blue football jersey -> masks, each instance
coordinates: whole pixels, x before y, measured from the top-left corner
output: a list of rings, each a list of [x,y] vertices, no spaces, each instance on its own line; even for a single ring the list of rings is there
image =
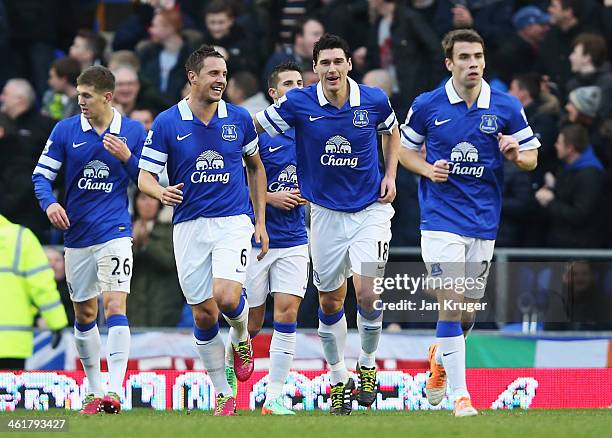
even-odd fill
[[[223,217],[251,213],[248,187],[242,159],[243,155],[251,156],[258,152],[258,139],[252,119],[248,112],[243,108],[219,101],[217,111],[208,124],[202,122],[193,115],[185,99],[157,116],[147,136],[138,167],[158,175],[167,163],[168,177],[171,186],[183,182],[183,202],[174,208],[173,220],[174,224],[202,217]]]
[[[259,152],[266,171],[267,179],[267,192],[288,191],[299,188],[296,167],[296,152],[294,130],[291,129],[284,133],[271,138],[266,132],[259,135]],[[266,227],[270,242],[270,248],[286,248],[306,244],[308,240],[305,223],[305,206],[299,206],[288,211],[276,208],[268,204],[266,208]],[[261,246],[253,240],[253,246]]]
[[[52,190],[52,183],[56,178],[61,167],[65,166],[65,209],[71,226],[65,233],[65,246],[73,248],[85,247],[106,242],[116,238],[131,236],[131,220],[128,210],[128,200],[127,189],[130,177],[136,183],[138,176],[138,160],[145,136],[143,124],[122,116],[114,109],[114,116],[108,129],[100,136],[84,116],[78,115],[59,121],[54,128],[45,146],[32,177],[36,195],[44,212],[50,204],[57,202]],[[124,164],[105,149],[102,142],[104,135],[109,132],[126,143],[132,154],[128,162]]]
[[[451,232],[464,236],[491,240],[495,239],[500,219],[502,197],[504,156],[499,149],[497,136],[499,132],[505,135],[512,135],[519,143],[520,151],[539,148],[540,143],[529,126],[520,102],[510,95],[494,90],[483,80],[480,94],[476,103],[470,109],[457,93],[450,79],[445,86],[419,96],[415,99],[404,124],[400,127],[402,146],[419,151],[426,143],[426,159],[429,164],[441,159],[449,161],[450,174],[447,182],[436,183],[422,176],[419,186],[419,200],[421,212],[421,229]]]
[[[289,91],[275,104],[257,114],[257,120],[270,136],[275,136],[294,127],[297,153],[297,174],[302,195],[309,201],[332,210],[347,212],[359,211],[376,202],[380,194],[380,184],[383,176],[378,163],[377,135],[391,132],[398,123],[387,97],[382,90],[358,84],[349,78],[350,96],[345,105],[339,109],[330,104],[324,95],[321,83],[301,89],[296,88]]]

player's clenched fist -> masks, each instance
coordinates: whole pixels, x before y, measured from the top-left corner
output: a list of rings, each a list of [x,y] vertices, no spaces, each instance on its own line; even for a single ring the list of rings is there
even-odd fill
[[[166,187],[162,190],[161,195],[159,199],[164,205],[175,206],[182,203],[183,197],[183,193],[182,189],[185,183],[179,183],[179,184],[171,186]]]
[[[64,208],[58,203],[53,203],[47,207],[46,213],[52,225],[61,230],[66,230],[70,227],[70,223],[68,217]]]
[[[447,181],[450,171],[450,167],[448,161],[441,159],[443,160],[437,160],[432,166],[429,178],[432,181],[436,183],[443,182]]]

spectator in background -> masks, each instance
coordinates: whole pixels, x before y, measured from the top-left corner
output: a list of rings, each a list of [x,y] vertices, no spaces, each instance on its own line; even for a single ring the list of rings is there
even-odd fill
[[[368,9],[368,0],[320,0],[321,6],[315,10],[313,15],[318,18],[327,32],[332,34],[341,35],[347,40],[351,49],[365,46],[367,41],[367,32],[358,32],[354,29],[367,29],[369,24]],[[353,62],[355,62],[355,57],[353,53]]]
[[[152,108],[144,107],[136,107],[130,112],[129,117],[134,120],[140,121],[144,126],[147,133],[151,128],[153,121],[157,114]]]
[[[180,289],[176,268],[172,240],[172,225],[168,223],[162,223],[157,220],[161,207],[160,201],[138,191],[134,199],[133,242],[134,268],[131,283],[130,305],[128,311],[129,320],[133,326],[176,326],[180,319],[183,305],[183,298]]]
[[[160,92],[168,101],[173,102],[180,100],[181,91],[186,81],[184,66],[186,59],[193,50],[192,46],[182,35],[183,24],[180,12],[176,10],[160,10],[156,12],[149,30],[151,40],[138,49],[137,53],[140,61],[140,75]]]
[[[555,176],[547,173],[545,186],[539,189],[535,194],[536,201],[546,210],[550,219],[547,238],[548,246],[566,248],[601,248],[605,242],[605,237],[602,231],[604,222],[609,219],[602,216],[602,195],[604,176],[603,167],[590,146],[587,129],[577,124],[571,124],[562,128],[555,145],[559,159],[564,163]]]
[[[612,118],[612,74],[608,60],[608,50],[606,41],[604,37],[598,34],[586,33],[577,36],[572,45],[572,51],[569,57],[571,68],[573,74],[568,81],[566,87],[567,93],[579,87],[596,86],[601,89],[601,104],[598,111],[598,115],[604,119],[608,119]]]
[[[512,17],[512,21],[515,31],[501,46],[494,60],[494,69],[501,80],[508,84],[514,75],[527,72],[532,71],[532,61],[538,57],[540,44],[550,29],[550,16],[535,6],[525,6],[517,11]]]
[[[0,113],[0,162],[0,187],[4,187],[0,192],[0,213],[13,223],[17,223],[27,227],[44,243],[50,242],[50,228],[44,214],[38,207],[38,203],[35,198],[31,178],[32,166],[30,157],[23,154],[22,145],[17,135],[14,123],[7,115]]]
[[[235,21],[235,16],[234,9],[231,3],[223,0],[211,0],[205,9],[204,21],[205,27],[204,43],[209,45],[220,46],[224,48],[230,56],[227,60],[227,70],[233,74],[241,71],[258,72],[260,68],[260,55],[257,41],[240,26]]]
[[[536,71],[549,76],[551,81],[556,84],[559,89],[559,95],[566,96],[564,88],[571,74],[569,58],[573,41],[577,36],[590,28],[594,31],[600,31],[592,28],[586,20],[588,9],[595,6],[588,0],[551,0],[548,10],[553,25],[540,46],[540,53],[536,61]]]
[[[275,66],[287,61],[294,62],[300,66],[304,73],[312,72],[312,56],[314,45],[323,35],[325,30],[322,24],[318,19],[311,17],[304,17],[297,22],[292,37],[293,44],[273,53],[268,59],[265,65],[262,75],[262,84],[267,84],[267,80]],[[308,86],[313,79],[304,76],[304,87]]]
[[[15,124],[16,132],[21,144],[19,155],[28,158],[31,166],[31,171],[35,167],[41,152],[48,138],[54,124],[53,120],[40,114],[35,107],[36,98],[34,90],[31,85],[27,80],[19,78],[9,79],[5,85],[0,96],[1,105],[0,111],[7,115]]]
[[[138,73],[140,72],[140,61],[137,56],[133,51],[127,50],[119,50],[111,53],[108,59],[108,68],[112,71],[116,70],[121,66],[127,65],[128,66]]]
[[[144,87],[142,86],[136,70],[132,67],[128,65],[121,65],[112,71],[115,77],[115,92],[113,96],[113,102],[123,114],[130,114],[135,108],[144,106],[152,108],[158,113],[168,108],[172,103],[167,101],[152,87]]]
[[[74,39],[74,41],[69,50],[69,56],[77,60],[81,66],[81,71],[93,65],[101,65],[106,45],[106,40],[100,35],[88,29],[80,29]]]
[[[73,327],[75,319],[74,316],[74,311],[66,279],[64,254],[63,252],[53,247],[45,247],[44,250],[50,266],[54,273],[55,280],[60,297],[68,319],[68,325]]]
[[[538,166],[534,172],[539,177],[536,179],[541,179],[546,172],[554,172],[558,164],[556,151],[554,145],[557,139],[558,131],[559,115],[554,113],[548,112],[543,104],[541,97],[541,76],[537,73],[524,73],[515,75],[510,84],[509,93],[518,99],[523,107],[529,124],[540,141],[541,145],[538,151]]]
[[[270,104],[263,93],[259,89],[259,85],[256,77],[249,72],[239,72],[232,76],[228,82],[226,93],[229,102],[247,109],[251,115],[255,114],[260,111],[265,110]]]
[[[69,57],[54,60],[49,70],[49,77],[48,82],[50,89],[45,92],[42,101],[43,106],[41,112],[55,120],[60,120],[81,113],[78,103],[76,85],[76,79],[81,71],[80,63],[74,59]]]
[[[402,106],[394,108],[399,119],[403,120],[412,102],[417,95],[435,88],[446,74],[443,70],[443,60],[439,37],[417,10],[406,7],[401,1],[393,0],[370,0],[370,5],[378,16],[370,29],[367,48],[366,63],[368,69],[379,68],[387,70],[393,79],[393,93],[399,95],[398,101]]]
[[[440,37],[453,29],[473,28],[483,37],[487,45],[487,49],[493,52],[508,38],[508,34],[512,28],[511,18],[513,13],[514,0],[490,0],[486,1],[478,0],[438,0],[436,14],[434,20],[434,25]]]

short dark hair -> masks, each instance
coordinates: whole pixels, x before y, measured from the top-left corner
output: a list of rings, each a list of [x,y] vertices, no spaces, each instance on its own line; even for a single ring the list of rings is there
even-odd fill
[[[516,74],[512,79],[516,80],[520,88],[528,91],[532,99],[537,100],[540,98],[541,90],[541,74],[534,72],[524,73]]]
[[[61,78],[65,78],[71,85],[76,86],[77,84],[77,79],[81,72],[81,67],[80,63],[76,60],[72,58],[68,57],[64,57],[56,60],[52,63],[50,68],[54,70],[56,75]]]
[[[584,0],[559,0],[561,6],[563,10],[572,9],[573,13],[576,18],[581,18],[584,10],[584,6],[583,4]]]
[[[204,10],[204,17],[208,14],[221,13],[227,13],[228,16],[233,17],[235,16],[235,10],[234,5],[226,0],[211,0]]]
[[[302,74],[303,72],[299,65],[292,61],[286,61],[282,63],[275,66],[269,76],[268,81],[268,88],[276,88],[278,84],[279,78],[279,74],[288,71],[295,71]]]
[[[469,29],[458,29],[449,32],[445,35],[442,41],[442,47],[446,58],[452,59],[454,46],[457,42],[480,43],[482,46],[484,52],[485,44],[483,38],[475,30]]]
[[[231,80],[233,81],[236,87],[243,91],[244,95],[248,98],[256,94],[259,90],[259,86],[257,78],[251,73],[247,71],[240,71],[232,76]]]
[[[572,123],[565,126],[561,128],[560,135],[563,135],[566,146],[572,145],[577,153],[583,153],[587,147],[589,143],[589,138],[587,129],[580,124]]]
[[[583,53],[591,56],[592,63],[596,68],[600,68],[606,62],[608,57],[607,48],[607,44],[605,38],[601,35],[593,33],[582,33],[575,38],[572,44],[572,51],[577,45],[582,45]]]
[[[325,33],[315,44],[313,50],[313,60],[316,65],[320,51],[324,50],[333,49],[342,49],[345,55],[347,60],[351,58],[350,49],[348,43],[342,37],[333,34]]]
[[[98,65],[86,68],[77,78],[77,85],[82,85],[93,86],[96,91],[101,92],[114,92],[115,86],[115,78],[112,72],[108,68]]]
[[[224,59],[223,55],[216,50],[212,46],[204,44],[190,54],[186,61],[185,65],[186,73],[193,71],[198,75],[203,66],[205,59],[209,57],[212,57]]]
[[[77,32],[77,36],[85,39],[89,50],[93,52],[94,56],[94,59],[100,59],[103,57],[106,46],[106,40],[100,35],[88,29],[82,29]]]

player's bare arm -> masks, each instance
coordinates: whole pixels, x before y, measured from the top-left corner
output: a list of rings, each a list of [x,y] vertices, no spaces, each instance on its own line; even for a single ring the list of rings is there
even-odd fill
[[[163,205],[175,206],[182,203],[183,197],[182,189],[185,184],[181,183],[171,186],[165,187],[161,186],[153,174],[145,170],[141,169],[139,174],[138,183],[139,190],[161,201]]]
[[[70,223],[67,214],[65,210],[59,203],[56,202],[51,204],[47,208],[46,213],[52,225],[61,230],[65,231],[70,227]]]
[[[382,139],[382,150],[385,162],[385,174],[381,182],[380,195],[378,202],[385,203],[391,203],[395,199],[396,193],[396,185],[395,183],[397,171],[397,165],[399,157],[400,141],[399,128],[396,126],[390,134],[383,134]]]
[[[517,167],[522,170],[529,171],[534,170],[537,166],[537,161],[538,153],[537,149],[533,149],[525,151],[520,151],[518,142],[512,136],[499,133],[498,136],[499,147],[504,157],[510,161],[514,162]]]
[[[450,171],[448,162],[445,160],[438,160],[432,164],[430,164],[422,157],[421,153],[415,150],[403,147],[399,151],[399,161],[407,170],[430,179],[432,182],[439,183],[447,181]]]
[[[259,135],[260,134],[265,132],[265,130],[261,125],[257,119],[255,114],[252,116],[256,131]]]
[[[128,147],[126,143],[118,138],[114,135],[109,133],[105,133],[103,140],[103,144],[104,148],[123,163],[127,163],[131,156],[131,152]]]
[[[265,169],[261,160],[259,153],[255,154],[244,158],[246,164],[248,184],[255,215],[255,229],[254,236],[256,242],[261,244],[261,251],[256,258],[260,260],[265,256],[268,251],[269,245],[269,240],[265,226],[266,185],[267,183]]]

